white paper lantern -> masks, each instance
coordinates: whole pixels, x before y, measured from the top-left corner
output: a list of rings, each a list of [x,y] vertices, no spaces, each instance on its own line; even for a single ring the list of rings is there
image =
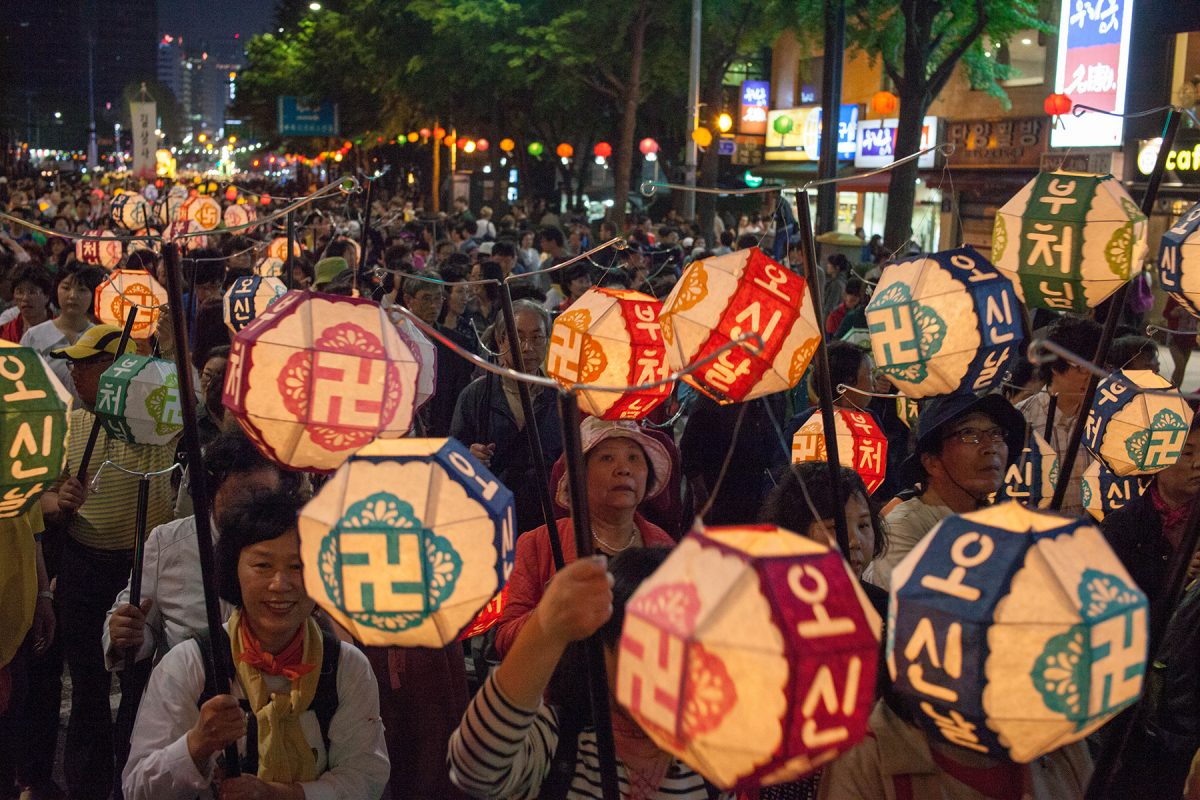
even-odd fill
[[[195,222],[201,231],[213,231],[220,223],[222,219],[222,212],[219,202],[213,197],[206,195],[196,195],[183,202],[179,207],[176,218],[178,220],[190,220]]]
[[[1142,476],[1132,475],[1121,477],[1115,475],[1098,460],[1093,460],[1081,478],[1081,505],[1099,523],[1109,514],[1119,509],[1132,500],[1144,494],[1149,485],[1150,479]]]
[[[1083,445],[1117,476],[1154,473],[1173,465],[1179,458],[1193,418],[1193,412],[1181,395],[1170,382],[1157,373],[1146,370],[1124,370],[1098,384],[1095,398],[1084,429]],[[1152,392],[1138,392],[1135,388],[1156,390]]]
[[[183,420],[178,379],[175,362],[133,354],[124,354],[116,358],[114,362],[102,375],[98,384],[95,412],[108,434],[114,438],[131,444],[162,445],[169,442],[182,432]]]
[[[110,207],[110,219],[114,225],[129,231],[134,231],[145,228],[150,220],[151,212],[149,203],[140,194],[125,192],[114,197]]]
[[[150,273],[144,270],[117,269],[112,272],[104,282],[96,288],[94,298],[94,314],[100,322],[113,325],[123,329],[130,309],[138,305],[137,316],[131,331],[131,339],[147,339],[156,332],[162,309],[167,301],[167,292]]]
[[[997,494],[997,499],[1018,501],[1027,506],[1037,508],[1048,508],[1052,500],[1059,474],[1059,459],[1056,451],[1038,431],[1029,429],[1022,453],[1007,468],[1003,482]]]
[[[238,204],[234,203],[226,207],[223,213],[223,217],[224,225],[228,228],[236,228],[250,223],[256,220],[257,213],[253,205],[246,204]]]

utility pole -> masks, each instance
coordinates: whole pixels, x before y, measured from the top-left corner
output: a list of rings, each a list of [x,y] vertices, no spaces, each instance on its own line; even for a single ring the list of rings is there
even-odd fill
[[[822,111],[821,147],[818,168],[818,178],[824,180],[836,177],[838,164],[838,136],[840,121],[841,93],[845,31],[845,15],[844,0],[826,0],[825,33],[825,48],[822,79]],[[818,186],[817,205],[817,234],[835,231],[837,222],[838,188],[836,184],[830,183]]]
[[[685,163],[685,183],[689,190],[694,190],[697,183],[697,166],[698,148],[696,143],[692,138],[692,133],[699,125],[700,57],[702,22],[702,0],[692,0],[692,9],[689,78],[688,99],[688,111],[689,125],[687,133]],[[683,215],[686,220],[695,219],[696,199],[694,191],[687,191],[684,196]]]

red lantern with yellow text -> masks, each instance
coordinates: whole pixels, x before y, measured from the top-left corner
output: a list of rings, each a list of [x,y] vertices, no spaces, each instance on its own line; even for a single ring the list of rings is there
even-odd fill
[[[887,438],[869,412],[835,408],[834,413],[839,459],[841,465],[852,469],[862,478],[868,493],[872,493],[884,482],[887,460]],[[822,415],[817,413],[811,416],[794,435],[792,443],[792,462],[827,461],[825,434]]]

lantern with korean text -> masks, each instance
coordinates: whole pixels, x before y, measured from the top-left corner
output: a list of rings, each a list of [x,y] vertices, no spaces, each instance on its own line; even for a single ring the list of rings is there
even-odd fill
[[[1012,501],[965,514],[947,517],[929,532],[893,571],[886,656],[895,694],[908,715],[935,739],[984,754],[1024,763],[1087,736],[1140,696],[1147,655],[1147,601],[1097,528],[1072,516],[1028,509]]]
[[[1002,484],[996,496],[1001,500],[1014,500],[1033,508],[1047,508],[1051,502],[1059,474],[1059,459],[1056,451],[1037,431],[1029,429],[1021,454],[1008,467]]]
[[[902,394],[896,397],[896,405],[897,415],[909,430],[916,430],[917,423],[920,411],[919,402]]]
[[[72,399],[70,394],[35,350],[0,340],[0,438],[0,446],[5,457],[0,463],[0,519],[12,518],[25,513],[62,472],[66,465],[66,452],[69,429],[69,415]]]
[[[617,664],[616,698],[660,748],[680,758],[720,788],[740,790],[797,779],[833,759],[863,738],[872,702],[881,622],[842,557],[822,544],[777,527],[762,525],[700,529],[687,535],[655,573],[643,582],[627,603]]]
[[[1155,372],[1147,370],[1124,370],[1099,383],[1084,429],[1083,445],[1117,476],[1154,473],[1173,465],[1179,458],[1193,418],[1192,409],[1170,382]]]
[[[740,402],[791,388],[799,382],[816,350],[821,334],[805,280],[765,255],[759,248],[751,248],[689,264],[663,305],[660,321],[669,367],[675,372],[704,359],[709,359],[686,380],[721,403]],[[752,338],[712,359],[714,352],[745,334],[757,334],[762,344]]]
[[[219,225],[222,219],[222,211],[219,203],[215,198],[205,195],[198,195],[183,202],[178,211],[177,220],[191,220],[197,223],[200,229],[204,231],[211,231]]]
[[[331,471],[376,436],[400,437],[412,427],[419,364],[382,309],[370,300],[294,290],[278,300],[234,336],[223,397],[225,406],[268,458],[294,470]]]
[[[281,236],[273,239],[268,246],[267,253],[268,257],[277,259],[282,262],[286,262],[288,257],[288,240],[286,236]],[[294,242],[291,249],[294,256],[299,257],[303,249],[301,244]]]
[[[1082,313],[1102,302],[1139,271],[1146,246],[1146,218],[1115,177],[1107,175],[1055,172],[1039,174],[998,211],[994,224],[991,257],[997,268],[1011,279],[1020,299],[1031,307]]]
[[[1094,460],[1087,468],[1081,478],[1080,494],[1082,507],[1099,523],[1109,514],[1119,509],[1132,500],[1144,494],[1149,484],[1149,479],[1143,476],[1133,475],[1121,477],[1115,475],[1098,460]]]
[[[223,221],[226,228],[236,228],[250,223],[255,221],[257,217],[257,213],[254,206],[246,203],[232,204],[226,207],[223,213]]]
[[[456,439],[377,439],[350,457],[302,510],[298,521],[306,589],[311,597],[358,640],[369,646],[441,647],[455,640],[502,588],[513,567],[516,531],[512,493]]]
[[[209,237],[195,220],[185,219],[178,219],[168,224],[163,233],[163,240],[170,242],[175,242],[184,252],[209,247]]]
[[[94,314],[100,322],[124,328],[128,311],[136,305],[139,310],[132,328],[131,337],[135,339],[148,339],[157,329],[161,308],[167,301],[167,292],[149,272],[142,270],[117,269],[112,272],[104,282],[97,287],[94,297]]]
[[[902,393],[915,398],[934,396],[965,390],[980,392],[992,389],[1003,379],[1006,366],[1023,338],[1019,300],[1011,281],[969,246],[897,263],[886,268],[865,311],[877,368],[891,380]]]
[[[114,197],[111,204],[109,218],[114,225],[129,231],[135,231],[146,227],[151,217],[151,209],[149,204],[142,195],[130,192],[125,192]]]
[[[285,263],[279,259],[267,256],[257,263],[254,268],[254,274],[260,277],[283,278],[285,270]]]
[[[76,258],[83,263],[98,265],[111,270],[119,264],[123,256],[123,244],[112,232],[105,230],[89,230],[84,234],[89,239],[78,239],[75,244]]]
[[[175,362],[134,354],[125,354],[117,357],[113,363],[102,375],[98,384],[95,412],[108,434],[114,438],[132,444],[163,445],[175,438],[184,429],[178,377]]]
[[[627,290],[591,288],[556,319],[552,328],[546,366],[546,373],[568,387],[579,384],[617,387],[635,386],[662,380],[668,375],[666,353],[658,318],[662,304],[649,295]],[[578,394],[580,408],[586,413],[605,419],[641,419],[669,396],[672,386],[665,384],[651,389],[622,393],[583,388]]]
[[[1190,208],[1162,235],[1158,261],[1158,274],[1161,287],[1194,316],[1200,317],[1200,202]]]
[[[886,473],[888,440],[869,412],[835,408],[834,412],[839,458],[841,465],[852,469],[862,478],[868,493],[872,493],[883,483]],[[792,440],[792,462],[828,461],[822,414],[814,413],[797,431]]]
[[[234,281],[224,295],[224,319],[227,326],[235,334],[263,312],[268,307],[287,292],[286,286],[278,278],[253,275],[239,278]]]

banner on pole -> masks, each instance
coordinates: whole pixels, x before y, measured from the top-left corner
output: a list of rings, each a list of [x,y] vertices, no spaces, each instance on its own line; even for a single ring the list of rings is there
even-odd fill
[[[315,102],[292,96],[279,96],[278,101],[278,133],[282,136],[339,136],[338,104],[331,102]]]
[[[157,149],[156,120],[156,104],[152,101],[133,101],[131,105],[132,129],[133,173],[139,177],[154,179],[156,173],[156,153]]]

